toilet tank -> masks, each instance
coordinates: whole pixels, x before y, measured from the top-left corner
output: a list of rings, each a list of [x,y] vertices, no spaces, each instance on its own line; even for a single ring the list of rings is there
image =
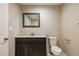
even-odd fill
[[[50,46],[56,46],[57,44],[57,37],[49,37],[48,40],[49,38]]]

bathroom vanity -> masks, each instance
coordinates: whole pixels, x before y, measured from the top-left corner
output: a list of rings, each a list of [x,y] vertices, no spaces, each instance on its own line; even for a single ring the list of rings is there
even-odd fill
[[[15,56],[46,56],[46,36],[18,36],[16,37],[15,38]]]

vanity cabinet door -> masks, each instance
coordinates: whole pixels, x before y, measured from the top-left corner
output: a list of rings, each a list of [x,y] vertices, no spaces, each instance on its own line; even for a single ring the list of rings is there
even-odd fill
[[[16,56],[24,56],[25,54],[25,50],[24,52],[25,47],[24,49],[25,45],[26,44],[17,44],[16,47]]]
[[[32,48],[31,51],[31,55],[34,56],[45,56],[46,55],[46,51],[45,46],[44,44],[32,44],[31,47]]]
[[[24,56],[29,56],[30,55],[29,50],[29,44],[26,43],[24,47]]]
[[[37,38],[38,39],[31,39],[31,55],[34,56],[46,56],[46,39],[42,39],[41,37],[41,39]]]
[[[29,56],[29,46],[28,41],[25,40],[27,39],[16,39],[15,42],[16,43],[15,46],[15,55],[18,56]]]

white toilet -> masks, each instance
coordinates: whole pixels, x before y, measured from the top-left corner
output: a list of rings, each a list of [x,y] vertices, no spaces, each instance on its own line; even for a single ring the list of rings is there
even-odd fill
[[[57,37],[49,37],[49,38],[51,49],[50,49],[53,55],[57,56],[61,56],[62,54],[62,49],[57,46]]]

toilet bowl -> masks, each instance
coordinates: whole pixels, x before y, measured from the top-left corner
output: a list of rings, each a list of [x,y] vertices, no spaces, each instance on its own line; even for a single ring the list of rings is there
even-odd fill
[[[57,37],[49,37],[49,41],[51,49],[50,49],[53,55],[57,56],[62,55],[62,49],[57,46]]]
[[[57,56],[61,56],[62,54],[62,49],[57,46],[51,46],[51,51],[53,55]]]

